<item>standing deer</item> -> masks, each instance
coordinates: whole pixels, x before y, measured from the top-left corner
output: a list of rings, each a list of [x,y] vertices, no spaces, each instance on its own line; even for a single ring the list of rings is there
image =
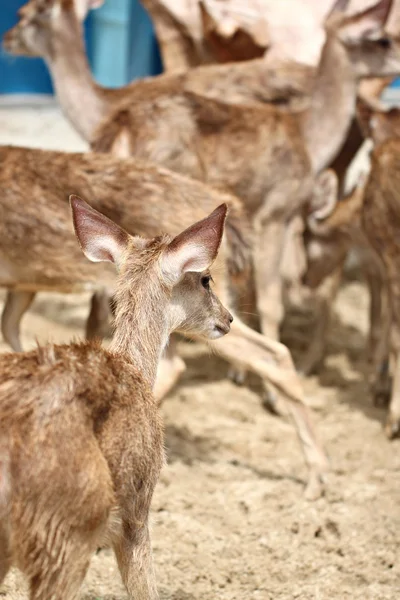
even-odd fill
[[[171,233],[177,233],[183,226],[203,217],[222,201],[228,203],[231,209],[226,224],[226,237],[222,242],[215,267],[219,274],[216,285],[222,301],[232,307],[232,294],[240,294],[240,283],[251,265],[249,244],[251,237],[241,205],[234,197],[211,189],[203,184],[156,166],[129,159],[122,160],[106,154],[73,154],[33,149],[7,147],[0,149],[0,179],[4,184],[0,205],[2,212],[0,243],[0,284],[10,289],[7,303],[14,307],[14,315],[20,315],[24,298],[31,298],[34,292],[43,289],[61,291],[95,290],[104,285],[113,286],[112,274],[106,265],[89,265],[78,253],[69,219],[66,194],[74,191],[88,198],[93,206],[110,217],[130,233],[151,237],[167,226]],[[321,479],[327,468],[326,455],[318,441],[306,407],[300,383],[287,348],[279,342],[268,340],[235,317],[230,336],[217,341],[215,350],[234,366],[254,373],[263,380],[277,386],[289,403],[310,471],[306,495],[312,497],[321,493]],[[161,363],[155,394],[160,399],[176,381],[184,368],[183,360],[169,347],[167,356]],[[15,319],[7,323],[10,328],[17,323]]]
[[[42,347],[24,354],[3,354],[0,358],[0,456],[8,459],[9,494],[6,521],[9,534],[5,545],[0,545],[0,573],[3,578],[11,564],[17,565],[29,581],[31,598],[37,600],[76,598],[93,553],[104,539],[113,545],[122,577],[130,598],[153,600],[158,598],[154,576],[148,522],[151,499],[164,459],[162,424],[152,392],[158,361],[172,331],[181,331],[208,339],[215,339],[229,332],[232,317],[209,287],[209,268],[216,257],[221,242],[227,206],[222,204],[210,215],[173,238],[165,235],[150,239],[134,237],[76,196],[71,196],[71,204],[75,231],[83,252],[89,260],[112,262],[119,271],[116,295],[115,335],[109,351],[92,342]],[[4,459],[0,464],[0,508],[3,492]],[[5,531],[2,518],[0,536]]]
[[[282,316],[280,265],[287,223],[304,205],[312,190],[313,177],[332,161],[344,140],[354,114],[357,84],[361,77],[396,75],[400,70],[400,51],[395,40],[382,31],[391,6],[391,0],[382,0],[368,9],[349,17],[335,10],[326,23],[326,39],[312,94],[310,108],[292,115],[269,106],[233,106],[195,93],[189,88],[197,78],[198,68],[185,75],[166,75],[136,83],[118,91],[102,90],[92,80],[84,52],[81,23],[83,3],[61,0],[51,3],[32,0],[22,9],[20,23],[6,36],[6,46],[11,52],[44,55],[50,68],[61,104],[75,126],[97,150],[114,152],[122,157],[131,154],[154,161],[217,186],[224,186],[242,198],[251,213],[255,236],[255,273],[258,307],[263,331],[275,339]],[[207,67],[200,71],[203,83],[207,76]],[[220,64],[217,69],[230,68]],[[212,74],[210,85],[216,80]]]

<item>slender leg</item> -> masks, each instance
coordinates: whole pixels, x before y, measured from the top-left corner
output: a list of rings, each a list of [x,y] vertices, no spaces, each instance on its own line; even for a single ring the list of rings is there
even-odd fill
[[[110,330],[109,322],[110,310],[110,294],[105,290],[97,290],[92,297],[90,310],[86,326],[86,339],[92,339],[97,338],[102,339],[107,336]]]
[[[309,375],[317,370],[323,362],[324,358],[327,336],[333,305],[339,289],[344,266],[344,262],[328,276],[319,287],[316,294],[318,303],[317,318],[317,324],[310,345],[300,363],[298,370],[305,375]]]
[[[281,222],[277,221],[268,224],[268,227],[259,227],[257,233],[255,240],[254,259],[254,265],[257,299],[257,306],[261,324],[261,329],[264,334],[273,339],[279,339],[279,328],[283,315],[282,284],[280,272],[280,264],[285,234],[285,224]]]
[[[35,292],[21,291],[16,291],[8,290],[4,307],[1,319],[1,328],[4,339],[11,347],[14,351],[21,352],[22,348],[20,340],[20,323],[22,317],[31,304],[35,296]]]
[[[389,300],[388,287],[380,271],[371,264],[371,262],[365,261],[366,279],[370,294],[369,316],[370,326],[368,344],[368,376],[370,383],[373,400],[375,406],[387,406],[391,392],[391,381],[389,368],[390,341],[392,321],[392,311],[391,304]]]
[[[153,392],[157,400],[161,403],[162,400],[173,387],[186,368],[184,361],[178,354],[176,346],[177,342],[175,336],[171,335],[170,342],[161,359],[158,368],[156,381]]]
[[[129,597],[135,600],[158,600],[159,596],[157,591],[149,532],[146,518],[146,522],[143,525],[139,526],[124,522],[122,527],[123,531],[121,536],[114,544],[114,548],[118,564],[122,579],[126,587]]]
[[[385,430],[387,437],[391,439],[399,437],[400,433],[400,352],[397,347],[394,373],[393,384],[389,408],[389,413],[387,419]]]
[[[10,567],[10,559],[11,561],[9,542],[9,525],[8,516],[10,505],[9,473],[8,466],[8,462],[6,452],[2,450],[2,446],[0,441],[0,585],[5,577]]]
[[[274,385],[284,396],[295,423],[296,427],[309,469],[309,478],[306,491],[306,496],[311,499],[321,496],[322,490],[322,481],[328,469],[328,461],[323,448],[317,439],[314,427],[311,422],[309,409],[304,403],[301,383],[293,365],[293,362],[288,349],[282,344],[257,333],[235,318],[232,324],[230,334],[212,343],[216,351],[231,363],[258,375],[265,381]]]

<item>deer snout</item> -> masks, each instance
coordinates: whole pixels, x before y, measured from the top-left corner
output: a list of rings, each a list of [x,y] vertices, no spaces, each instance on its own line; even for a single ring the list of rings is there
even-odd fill
[[[229,311],[225,310],[225,312],[215,325],[215,332],[221,335],[222,336],[227,334],[230,330],[230,326],[233,321],[233,317]]]

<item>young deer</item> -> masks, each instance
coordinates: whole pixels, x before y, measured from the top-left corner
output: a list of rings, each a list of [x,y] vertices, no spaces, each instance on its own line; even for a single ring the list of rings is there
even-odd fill
[[[70,198],[76,235],[86,257],[95,262],[106,261],[114,263],[119,272],[116,294],[115,336],[109,351],[92,342],[42,347],[24,354],[0,355],[0,439],[5,440],[1,451],[9,461],[9,507],[6,521],[9,531],[6,545],[0,546],[0,572],[3,577],[11,564],[16,564],[29,580],[32,600],[72,599],[76,597],[94,551],[105,539],[113,545],[121,574],[130,598],[154,600],[158,597],[153,570],[148,522],[151,499],[164,459],[162,423],[151,390],[155,380],[158,361],[172,331],[181,331],[207,339],[215,339],[228,333],[232,318],[209,286],[209,268],[215,259],[221,242],[227,206],[222,204],[210,215],[173,238],[165,235],[150,239],[134,237],[76,196]],[[0,478],[0,503],[4,486]]]
[[[231,209],[227,219],[226,231],[215,266],[219,274],[216,285],[220,298],[231,308],[232,304],[231,292],[240,296],[240,281],[251,266],[249,242],[251,238],[240,203],[230,195],[215,191],[200,183],[158,167],[131,159],[121,160],[106,154],[73,154],[22,148],[5,147],[0,150],[0,179],[3,183],[4,192],[0,199],[3,217],[0,226],[0,284],[11,289],[9,300],[14,308],[14,316],[20,316],[24,300],[43,288],[67,292],[113,285],[112,274],[106,265],[91,265],[80,257],[68,219],[67,194],[73,191],[86,196],[92,205],[116,221],[129,232],[151,237],[166,227],[173,233],[211,211],[221,201],[227,202]],[[287,348],[278,342],[273,342],[248,327],[236,317],[229,337],[217,341],[215,350],[234,366],[254,373],[264,381],[275,383],[289,403],[310,470],[310,483],[306,495],[318,494],[312,481],[318,481],[327,468],[325,453],[318,442],[303,399],[302,389]],[[170,346],[166,359],[162,361],[155,393],[160,399],[176,381],[184,368],[184,362]]]
[[[82,1],[60,0],[43,4],[43,0],[32,0],[21,11],[21,21],[6,37],[6,46],[10,51],[25,54],[40,54],[47,59],[61,104],[75,126],[97,150],[114,152],[121,156],[130,154],[149,159],[214,185],[228,188],[244,200],[252,216],[255,234],[255,276],[262,331],[277,339],[279,322],[282,318],[280,266],[287,222],[302,209],[312,190],[313,176],[330,163],[343,142],[354,113],[357,84],[360,77],[396,75],[400,70],[400,52],[396,41],[383,33],[383,27],[392,4],[391,0],[382,0],[368,9],[350,17],[334,12],[326,23],[326,39],[311,98],[310,107],[293,115],[269,106],[230,105],[192,92],[198,79],[219,89],[223,68],[232,71],[232,64],[198,68],[184,75],[167,75],[136,83],[117,91],[100,89],[92,80],[84,52],[80,20],[84,13]],[[248,67],[243,63],[233,67],[243,69]],[[85,96],[85,108],[80,100]]]

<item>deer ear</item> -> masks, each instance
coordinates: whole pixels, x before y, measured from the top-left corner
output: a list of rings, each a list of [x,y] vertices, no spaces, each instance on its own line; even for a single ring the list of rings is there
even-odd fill
[[[339,26],[338,30],[338,34],[341,40],[346,43],[356,43],[362,39],[375,39],[382,34],[382,29],[385,24],[392,6],[392,0],[381,0],[363,11],[344,19]]]
[[[162,257],[162,270],[167,279],[174,284],[187,272],[201,272],[207,270],[215,260],[221,243],[227,211],[227,204],[222,204],[217,208],[207,217],[191,226],[173,239],[166,250]]]
[[[316,179],[311,200],[310,201],[310,213],[308,219],[311,219],[320,221],[328,217],[332,212],[336,206],[338,193],[338,180],[335,172],[331,169],[326,169],[319,174]]]
[[[99,262],[104,261],[119,264],[122,256],[126,249],[129,239],[129,235],[126,231],[102,214],[91,207],[83,200],[77,196],[71,194],[70,199],[74,229],[80,245],[83,252],[88,259],[94,262]]]

